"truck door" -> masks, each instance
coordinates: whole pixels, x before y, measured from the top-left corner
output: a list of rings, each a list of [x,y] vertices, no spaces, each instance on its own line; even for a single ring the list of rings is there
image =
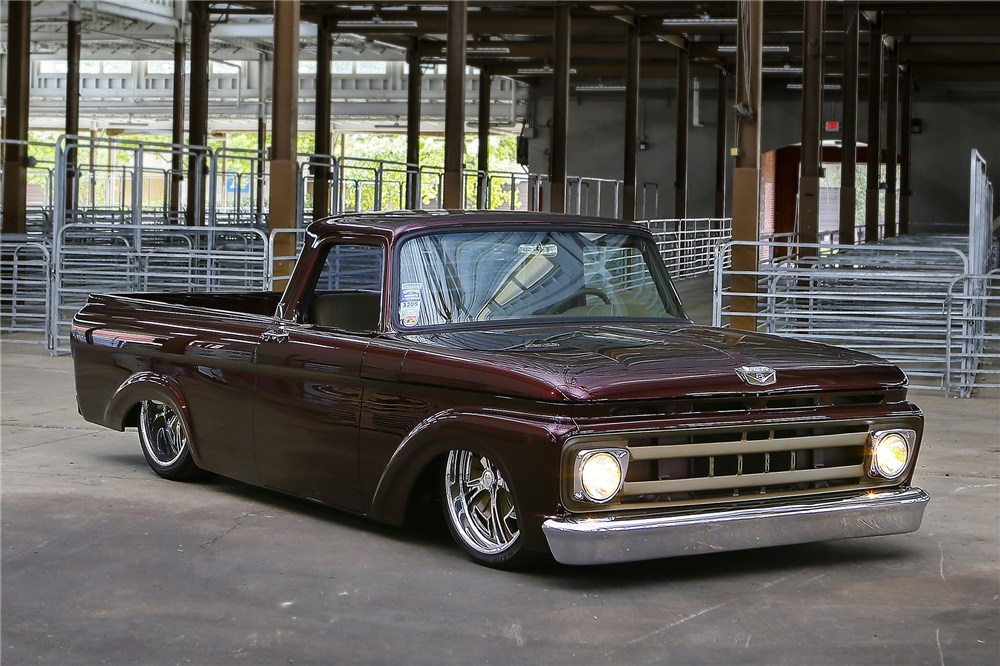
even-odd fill
[[[384,251],[381,247],[352,244],[330,243],[317,267],[300,308],[299,321],[279,322],[262,336],[256,355],[256,386],[254,420],[256,464],[262,485],[356,511],[362,510],[358,464],[359,431],[363,390],[361,368],[364,352],[378,329],[381,309]]]

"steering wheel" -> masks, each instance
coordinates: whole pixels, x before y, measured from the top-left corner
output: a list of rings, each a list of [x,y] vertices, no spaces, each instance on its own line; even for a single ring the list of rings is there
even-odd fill
[[[601,290],[593,287],[584,287],[579,289],[567,297],[553,305],[545,311],[545,314],[558,314],[567,311],[577,297],[591,295],[600,298],[607,305],[611,305],[611,301],[607,294]]]

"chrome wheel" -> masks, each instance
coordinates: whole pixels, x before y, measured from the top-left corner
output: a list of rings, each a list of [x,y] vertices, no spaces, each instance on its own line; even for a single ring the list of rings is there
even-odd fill
[[[141,408],[139,428],[140,439],[149,461],[153,464],[165,468],[175,465],[186,452],[189,444],[187,433],[182,418],[168,405],[157,401],[147,400],[142,403]]]
[[[466,451],[451,451],[448,456],[445,474],[445,494],[448,516],[454,531],[473,552],[485,555],[495,555],[503,552],[514,545],[519,535],[519,530],[513,494],[499,470],[488,458]]]

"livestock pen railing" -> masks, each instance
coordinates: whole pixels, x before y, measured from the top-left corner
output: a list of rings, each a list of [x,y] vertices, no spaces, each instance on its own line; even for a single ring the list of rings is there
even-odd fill
[[[268,236],[258,229],[234,227],[192,227],[177,225],[128,225],[80,223],[65,226],[56,234],[53,255],[53,271],[48,325],[53,353],[68,352],[68,339],[72,318],[92,293],[119,293],[161,291],[237,291],[266,289],[269,281]]]

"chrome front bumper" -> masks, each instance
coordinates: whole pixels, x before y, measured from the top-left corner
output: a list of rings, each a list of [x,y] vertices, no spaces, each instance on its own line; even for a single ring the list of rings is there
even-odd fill
[[[709,552],[727,551],[867,536],[898,534],[915,531],[919,528],[929,495],[919,488],[911,487],[836,499],[815,499],[797,498],[780,505],[722,510],[718,509],[666,516],[633,518],[621,517],[547,519],[542,527],[554,558],[563,564],[586,565],[645,560]]]

